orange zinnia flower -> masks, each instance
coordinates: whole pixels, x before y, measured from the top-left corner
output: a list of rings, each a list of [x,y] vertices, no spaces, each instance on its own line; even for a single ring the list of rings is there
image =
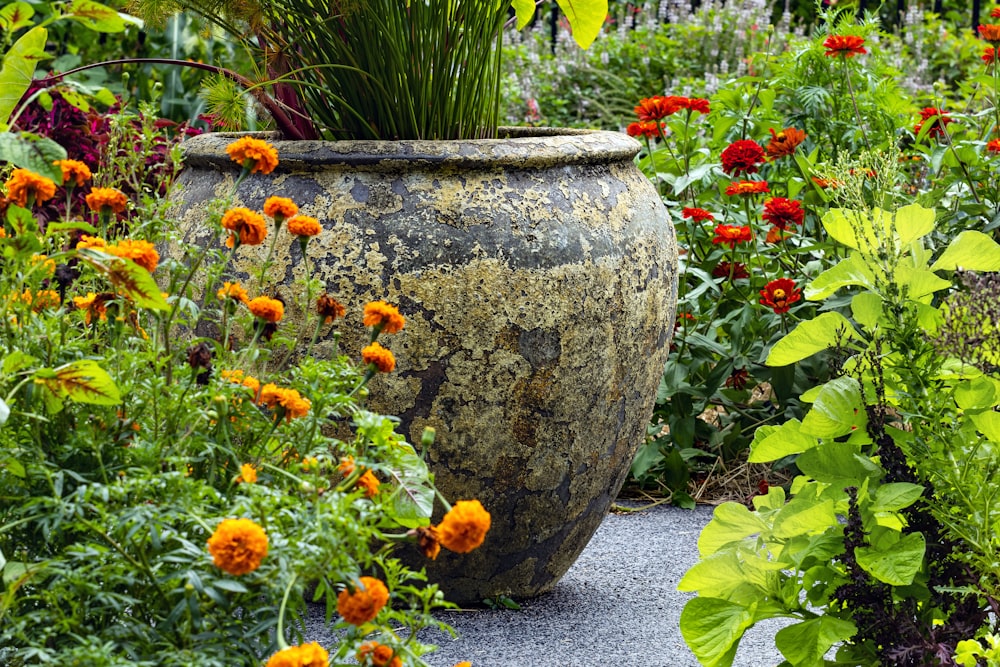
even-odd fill
[[[866,54],[867,50],[862,46],[865,41],[863,37],[848,35],[844,36],[840,35],[833,35],[828,37],[824,40],[823,45],[827,50],[825,54],[828,57],[844,56],[846,58],[850,58],[857,54]]]
[[[834,179],[827,179],[813,176],[811,179],[819,188],[835,188],[839,186],[839,182]]]
[[[363,644],[357,649],[356,656],[359,663],[373,667],[402,667],[402,661],[394,652],[391,647],[372,641]]]
[[[781,157],[794,154],[796,147],[803,142],[807,135],[803,132],[795,128],[786,128],[776,133],[773,128],[769,130],[772,137],[766,148],[767,155],[769,159],[774,160]]]
[[[272,655],[264,667],[329,667],[329,657],[328,652],[315,642],[286,648]]]
[[[373,620],[389,600],[389,592],[384,583],[376,578],[363,575],[360,579],[360,585],[352,591],[345,589],[338,594],[337,603],[337,610],[347,623],[359,626]]]
[[[733,250],[738,243],[750,242],[753,237],[750,226],[740,226],[721,224],[714,229],[715,236],[712,240],[712,244],[723,244],[728,245]]]
[[[233,247],[237,234],[241,245],[258,245],[263,242],[267,234],[267,227],[266,223],[261,215],[244,207],[236,207],[227,211],[222,217],[221,224],[224,228],[232,232],[226,243],[227,247]]]
[[[289,198],[275,196],[271,196],[265,202],[263,208],[263,213],[279,222],[292,217],[296,215],[298,211],[297,205]]]
[[[760,292],[761,297],[760,303],[773,309],[776,314],[780,314],[788,312],[791,304],[801,299],[801,292],[795,287],[795,283],[791,279],[785,278],[779,278],[768,283]]]
[[[249,301],[247,305],[252,314],[256,317],[267,322],[273,323],[277,323],[283,318],[284,310],[284,305],[281,301],[265,296],[259,296]]]
[[[233,142],[227,146],[226,151],[232,160],[253,173],[270,174],[278,164],[278,154],[272,145],[265,141],[250,137],[243,137]]]
[[[7,198],[18,206],[29,207],[29,199],[31,204],[44,202],[54,197],[56,187],[53,181],[28,170],[19,168],[14,170],[6,182]]]
[[[730,279],[730,275],[733,280],[740,279],[748,279],[750,276],[746,265],[741,262],[732,263],[727,261],[720,261],[712,271],[712,276],[721,278]],[[688,312],[684,315],[690,315]]]
[[[724,193],[730,196],[740,195],[744,195],[748,196],[758,194],[769,193],[770,191],[766,181],[744,181],[731,182]]]
[[[632,137],[645,137],[651,139],[659,137],[664,130],[664,124],[653,121],[642,121],[630,123],[627,127],[625,132]]]
[[[78,160],[66,159],[54,161],[54,164],[60,166],[62,173],[62,184],[68,187],[81,186],[93,177],[88,165]]]
[[[373,365],[378,372],[389,373],[393,371],[395,367],[395,358],[391,351],[383,347],[378,342],[374,342],[362,349],[362,360],[365,365]]]
[[[144,240],[140,240],[134,241],[125,239],[120,241],[116,245],[107,246],[104,250],[108,253],[122,258],[129,259],[150,272],[155,271],[159,261],[159,256],[153,244]]]
[[[690,207],[686,207],[682,209],[682,218],[687,219],[691,219],[696,222],[713,221],[715,220],[714,215],[710,212],[702,208]]]
[[[324,318],[324,323],[329,323],[336,319],[344,316],[346,312],[345,307],[327,294],[323,294],[318,298],[316,309],[320,317]]]
[[[446,548],[457,553],[467,553],[479,547],[483,542],[491,524],[491,517],[478,500],[457,501],[454,506],[444,517],[441,522],[436,528],[436,532],[442,545]]]
[[[639,104],[633,108],[640,121],[659,121],[679,111],[683,107],[678,103],[680,98],[673,96],[656,96],[649,98],[644,98],[640,100]]]
[[[742,172],[747,174],[756,173],[759,165],[765,161],[764,149],[753,140],[739,140],[732,143],[723,150],[721,154],[722,169],[725,173],[730,174]]]
[[[246,304],[249,302],[248,294],[239,282],[231,283],[226,280],[223,285],[217,292],[217,297],[220,301],[228,299]]]
[[[405,326],[405,318],[401,315],[396,307],[383,301],[377,301],[366,304],[364,308],[363,325],[375,327],[379,333],[383,332],[389,334],[397,333]]]
[[[978,32],[981,38],[996,45],[1000,42],[1000,25],[992,24],[978,25]]]
[[[942,109],[930,107],[925,107],[920,112],[922,121],[917,123],[913,129],[913,134],[919,134],[925,122],[930,121],[931,123],[927,135],[934,137],[943,137],[945,134],[945,126],[955,121],[948,116],[948,112]]]
[[[322,227],[316,218],[303,215],[297,215],[287,220],[287,227],[289,232],[294,235],[301,237],[310,237],[318,235],[322,232]]]
[[[236,483],[247,483],[251,484],[257,482],[257,470],[252,464],[246,463],[241,465],[241,474],[235,479]]]
[[[89,194],[85,197],[86,204],[91,211],[101,214],[107,214],[112,213],[119,214],[124,212],[128,203],[127,197],[119,190],[112,188],[93,188]]]
[[[227,573],[239,576],[256,570],[268,552],[268,539],[264,530],[250,519],[241,518],[223,520],[208,541],[208,549],[215,565]]]

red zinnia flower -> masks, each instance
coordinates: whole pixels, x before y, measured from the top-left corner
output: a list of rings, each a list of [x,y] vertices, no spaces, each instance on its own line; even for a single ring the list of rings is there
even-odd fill
[[[993,153],[1000,153],[1000,139],[995,139],[990,141],[989,141],[986,147],[986,150]]]
[[[681,106],[691,111],[696,111],[703,114],[708,114],[710,111],[710,107],[709,100],[702,98],[682,98],[686,101]]]
[[[714,221],[714,215],[708,211],[701,208],[687,207],[682,210],[682,218],[687,219],[691,219],[697,222],[710,221]]]
[[[987,46],[981,58],[986,64],[992,64],[996,59],[996,52],[993,46]]]
[[[990,15],[993,18],[1000,18],[1000,7],[996,7],[991,10]]]
[[[801,292],[796,288],[793,280],[786,278],[779,278],[768,283],[760,292],[761,297],[760,303],[773,309],[776,314],[780,314],[788,312],[791,304],[801,299]]]
[[[749,174],[757,172],[757,166],[765,161],[764,149],[753,140],[737,140],[721,152],[722,167],[724,172],[728,174],[743,172]]]
[[[724,244],[729,245],[732,250],[737,244],[741,242],[750,242],[753,238],[750,226],[739,226],[720,224],[715,229],[715,236],[712,240],[713,244]]]
[[[748,279],[750,276],[746,264],[739,262],[733,264],[727,261],[720,261],[712,271],[712,276],[720,278],[729,278],[731,274],[733,280],[740,279]]]
[[[917,123],[914,127],[914,134],[918,134],[922,129],[924,122],[934,118],[928,132],[928,136],[939,137],[944,137],[944,126],[955,121],[947,116],[948,112],[942,109],[927,107],[920,111],[922,121]]]
[[[646,137],[652,139],[659,137],[663,124],[655,121],[642,121],[630,123],[625,130],[630,137]]]
[[[641,99],[638,105],[635,106],[634,110],[640,121],[658,121],[677,112],[681,107],[676,97],[654,96],[655,97]]]
[[[1000,25],[990,24],[978,25],[978,30],[980,37],[986,41],[993,43],[995,45],[1000,42]]]
[[[824,40],[823,45],[827,50],[825,54],[828,57],[834,57],[842,55],[846,58],[850,58],[857,54],[865,54],[869,52],[862,46],[865,40],[859,36],[851,36],[833,35],[828,37]]]
[[[726,189],[725,194],[730,196],[741,195],[750,195],[767,193],[771,192],[766,181],[734,181]]]
[[[780,197],[776,197],[765,201],[762,219],[783,230],[789,229],[794,225],[803,225],[804,212],[801,208],[800,202]]]

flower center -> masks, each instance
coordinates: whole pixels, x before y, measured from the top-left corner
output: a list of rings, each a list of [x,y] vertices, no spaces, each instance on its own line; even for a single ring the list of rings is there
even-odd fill
[[[781,300],[785,299],[786,293],[782,288],[778,288],[773,291],[773,297],[777,300]]]

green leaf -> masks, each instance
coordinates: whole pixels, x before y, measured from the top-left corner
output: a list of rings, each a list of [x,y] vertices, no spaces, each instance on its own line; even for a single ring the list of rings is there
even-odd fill
[[[833,500],[827,500],[819,502],[812,498],[796,497],[778,512],[774,520],[774,536],[781,538],[790,538],[798,536],[822,533],[837,522]]]
[[[910,506],[920,498],[924,491],[924,486],[910,483],[889,483],[878,488],[871,510],[875,512],[895,512]]]
[[[680,616],[680,628],[684,641],[704,667],[728,667],[732,664],[739,641],[747,630],[753,623],[753,614],[749,609],[736,603],[716,598],[698,597],[688,601]]]
[[[728,598],[730,594],[738,588],[748,583],[748,579],[744,573],[741,564],[741,559],[735,550],[719,551],[706,558],[702,559],[687,571],[677,585],[677,591],[696,592],[705,597]]]
[[[96,361],[89,359],[81,359],[55,369],[55,378],[46,382],[56,382],[61,388],[64,395],[76,402],[101,405],[115,405],[121,403],[121,398],[115,383],[108,373],[101,368]]]
[[[745,506],[739,503],[731,502],[725,502],[716,507],[713,518],[702,531],[698,540],[699,553],[703,557],[713,554],[725,545],[763,531],[767,529],[767,524],[757,515],[753,513]]]
[[[74,0],[68,9],[65,16],[81,23],[94,31],[106,33],[121,32],[125,29],[125,21],[115,10],[92,0]]]
[[[900,263],[896,269],[894,277],[895,281],[908,299],[914,300],[941,290],[950,288],[953,283],[938,276],[931,271],[924,269],[917,269]]]
[[[752,443],[748,461],[752,463],[764,463],[774,461],[792,454],[798,454],[818,445],[818,439],[810,434],[801,432],[801,422],[793,418],[779,426],[767,428],[761,427],[757,429]]]
[[[775,636],[775,645],[789,662],[797,667],[823,666],[824,662],[823,657],[835,643],[850,639],[857,631],[855,624],[849,621],[830,616],[822,616],[782,628]]]
[[[94,249],[86,248],[77,250],[79,257],[101,272],[119,291],[124,293],[129,299],[139,307],[157,310],[169,310],[168,305],[155,281],[147,270],[130,260],[115,257]]]
[[[33,23],[31,19],[35,12],[34,8],[29,3],[18,1],[6,5],[0,8],[0,26],[5,32],[12,33],[18,31],[30,25]]]
[[[859,338],[858,334],[849,320],[839,313],[831,311],[821,314],[810,320],[803,321],[794,329],[776,343],[770,351],[765,363],[769,366],[784,366],[797,362],[825,349],[832,347],[849,338]]]
[[[994,384],[989,378],[983,376],[961,382],[955,387],[954,395],[957,406],[963,410],[982,410],[992,408],[996,401],[996,388]]]
[[[517,18],[516,30],[520,31],[530,22],[535,12],[535,3],[531,0],[512,0],[512,4]]]
[[[967,230],[958,234],[931,267],[931,271],[944,270],[952,271],[959,268],[976,271],[1000,271],[1000,245],[989,236],[981,232],[973,230]]]
[[[817,301],[827,298],[843,287],[860,285],[870,289],[874,288],[874,274],[865,261],[864,256],[858,253],[851,253],[849,257],[841,261],[815,278],[811,283],[804,288],[803,294],[807,300]]]
[[[29,170],[52,180],[58,185],[62,185],[62,169],[53,163],[66,158],[67,154],[64,148],[50,139],[24,132],[18,133],[5,132],[0,134],[0,161],[4,161]]]
[[[871,255],[880,244],[876,235],[872,220],[867,214],[848,209],[830,209],[821,219],[824,229],[836,241],[852,249]],[[880,216],[879,221],[883,223],[884,219]],[[884,237],[886,230],[881,230]]]
[[[821,482],[832,483],[841,483],[846,480],[852,480],[859,485],[864,478],[880,478],[884,472],[871,460],[858,454],[858,446],[837,442],[827,442],[800,455],[796,463],[802,473],[808,477]]]
[[[47,39],[47,29],[40,27],[35,27],[21,36],[4,55],[0,69],[0,127],[6,127],[7,121],[31,83],[38,59],[45,57],[44,49]]]
[[[559,6],[565,15],[572,29],[573,40],[582,48],[586,49],[591,45],[601,31],[608,14],[608,0],[557,0]]]
[[[864,425],[868,416],[863,408],[860,384],[852,377],[843,376],[834,379],[823,385],[818,394],[812,407],[806,415],[801,426],[803,432],[819,438],[833,438],[848,434]]]
[[[867,291],[856,294],[852,299],[851,304],[852,314],[855,320],[866,329],[871,330],[875,328],[883,313],[881,296],[873,292]]]
[[[879,581],[896,586],[910,585],[922,564],[926,546],[924,536],[920,533],[912,533],[905,536],[883,552],[871,547],[859,547],[855,549],[855,555],[859,566]]]
[[[434,488],[428,484],[429,473],[426,465],[422,458],[411,450],[394,461],[396,467],[389,473],[397,486],[393,494],[393,516],[403,527],[412,528],[427,525],[432,514],[435,497]]]
[[[81,220],[76,221],[62,222],[51,222],[46,225],[46,234],[50,234],[56,232],[75,230],[85,232],[92,235],[97,235],[97,230],[93,225]]]
[[[996,443],[1000,443],[1000,412],[988,411],[975,414],[969,414],[970,418],[980,432],[988,439]]]
[[[930,233],[934,229],[935,211],[915,203],[897,209],[894,218],[894,227],[900,242],[904,246]]]

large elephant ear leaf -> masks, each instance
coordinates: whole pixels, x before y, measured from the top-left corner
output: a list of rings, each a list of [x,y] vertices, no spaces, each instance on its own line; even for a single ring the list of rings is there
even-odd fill
[[[40,27],[35,27],[21,36],[4,55],[0,69],[0,129],[6,129],[8,120],[32,81],[38,60],[49,58],[44,49],[47,39],[47,29]]]

